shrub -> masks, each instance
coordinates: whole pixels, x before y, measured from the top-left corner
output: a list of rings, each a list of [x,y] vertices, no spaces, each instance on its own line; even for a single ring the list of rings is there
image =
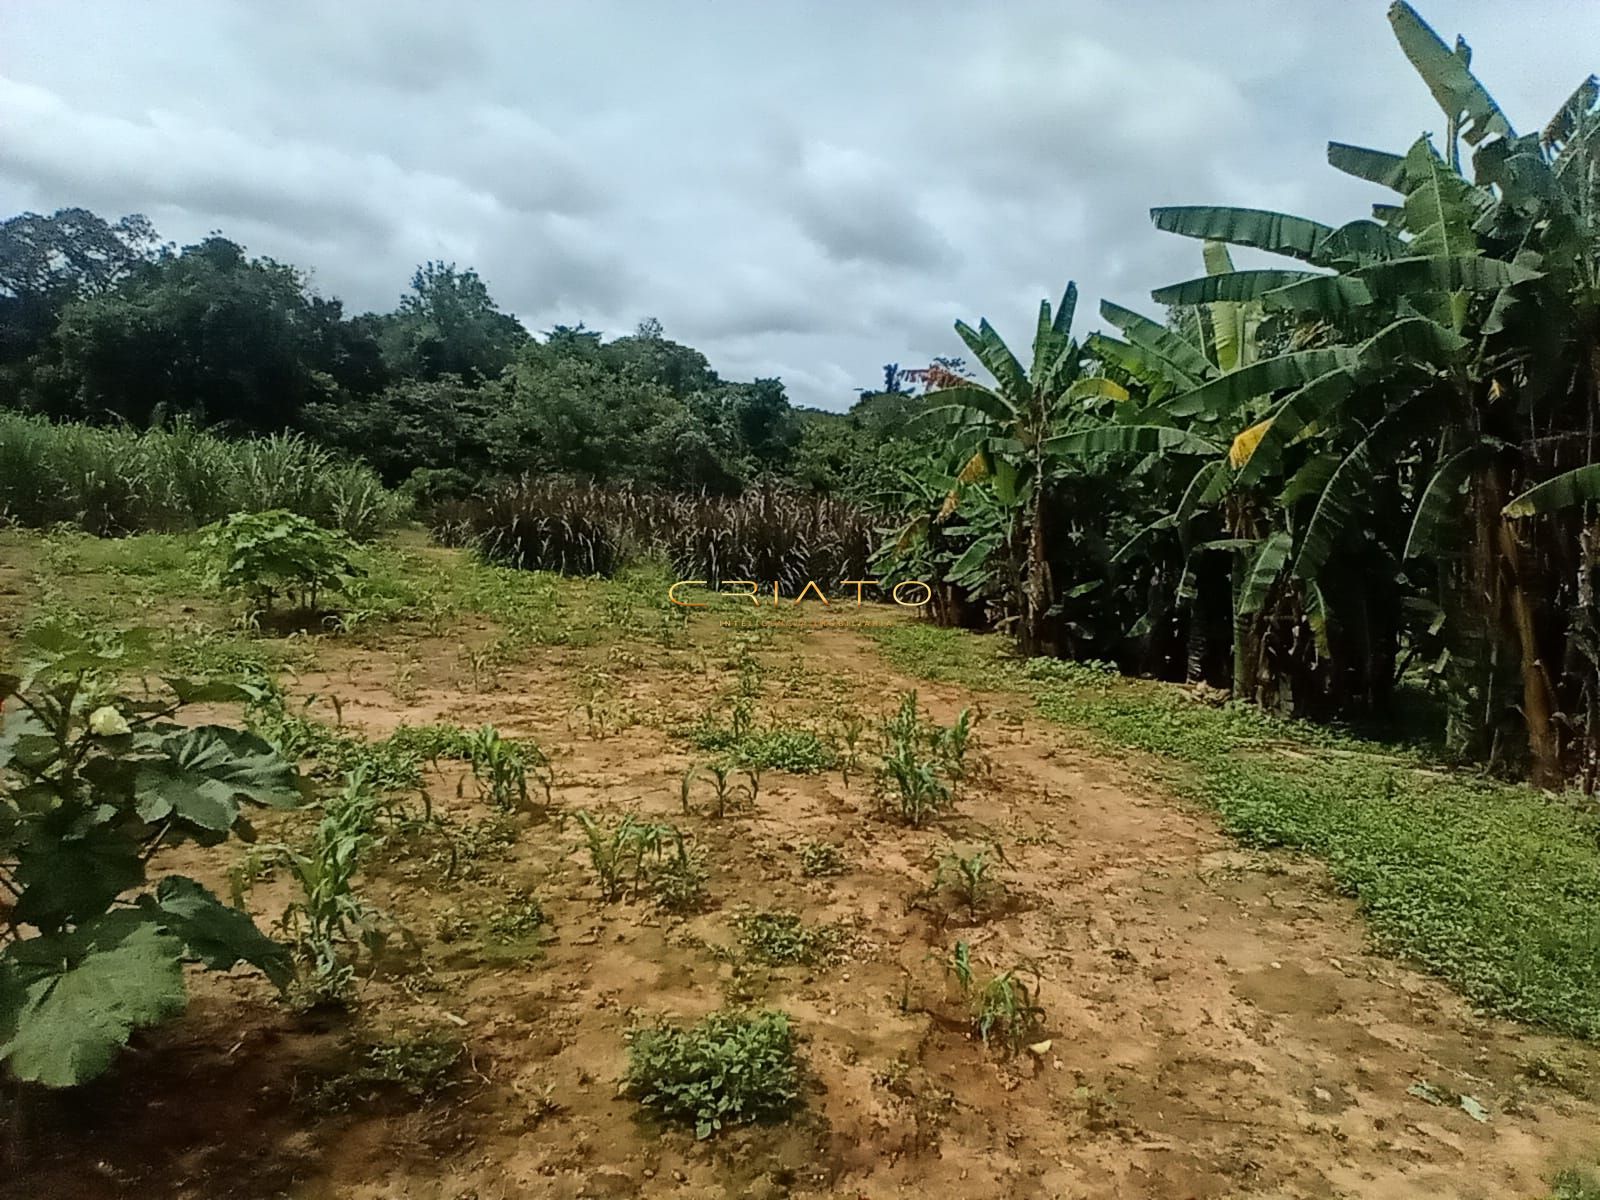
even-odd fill
[[[234,514],[206,529],[202,547],[212,560],[212,584],[225,590],[242,593],[253,610],[270,611],[274,597],[283,596],[295,606],[315,610],[321,592],[338,589],[344,582],[363,573],[350,557],[353,549],[345,535],[319,527],[309,519],[281,508],[262,512]]]
[[[781,1012],[767,1011],[749,1015],[716,1012],[688,1029],[665,1023],[630,1033],[628,1086],[639,1101],[667,1118],[692,1123],[699,1139],[706,1139],[724,1127],[780,1117],[791,1110],[799,1098],[800,1073],[789,1018]]]

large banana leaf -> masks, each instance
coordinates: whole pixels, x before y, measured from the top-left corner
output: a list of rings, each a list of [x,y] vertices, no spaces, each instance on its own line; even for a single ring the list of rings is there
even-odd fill
[[[1520,518],[1546,513],[1600,499],[1600,464],[1591,464],[1568,471],[1525,491],[1506,504],[1503,511],[1507,517]]]
[[[1448,532],[1456,522],[1460,494],[1475,462],[1480,461],[1484,452],[1483,445],[1474,445],[1453,455],[1440,466],[1428,483],[1418,503],[1402,556],[1408,559],[1438,552],[1445,548],[1449,541]]]
[[[1157,303],[1177,305],[1188,305],[1227,301],[1247,301],[1259,299],[1271,291],[1308,279],[1321,277],[1317,273],[1291,270],[1260,269],[1235,271],[1229,274],[1205,276],[1156,289],[1150,294]]]
[[[1163,425],[1108,425],[1093,429],[1061,435],[1046,440],[1046,447],[1055,453],[1067,457],[1079,457],[1107,453],[1161,453],[1214,455],[1221,453],[1221,447],[1215,443],[1185,430]]]
[[[1327,147],[1327,161],[1335,168],[1361,179],[1403,192],[1405,177],[1403,156],[1391,153],[1330,141]]]
[[[1282,451],[1313,421],[1322,418],[1351,395],[1357,383],[1348,369],[1337,368],[1314,378],[1287,396],[1272,416],[1271,423],[1251,459],[1240,472],[1238,482],[1242,485],[1253,485],[1264,476],[1268,467],[1280,461]]]
[[[1200,349],[1168,328],[1138,313],[1107,300],[1101,303],[1100,312],[1103,318],[1118,328],[1132,344],[1140,347],[1161,360],[1168,368],[1167,373],[1188,389],[1197,386],[1214,371],[1212,365]]]
[[[1408,255],[1411,251],[1405,242],[1386,226],[1373,220],[1357,219],[1346,223],[1324,239],[1319,248],[1319,265],[1332,266],[1359,266]]]
[[[1187,485],[1173,514],[1173,520],[1181,528],[1187,525],[1197,508],[1204,504],[1216,502],[1227,482],[1227,478],[1223,471],[1223,459],[1213,459],[1200,467]]]
[[[977,330],[958,320],[955,324],[956,332],[998,383],[1000,390],[1015,405],[1025,405],[1030,392],[1027,373],[1019,361],[986,319],[982,319]]]
[[[1403,223],[1412,236],[1410,246],[1413,255],[1451,258],[1474,254],[1478,248],[1472,230],[1474,215],[1470,199],[1471,185],[1441,160],[1425,136],[1416,142],[1406,157],[1407,187],[1403,210]]]
[[[975,411],[997,423],[1008,424],[1016,420],[1019,414],[1006,398],[981,385],[973,384],[947,388],[928,394],[925,398],[928,406],[912,416],[907,423],[908,428],[925,422],[932,423],[934,418],[971,417]]]
[[[1288,353],[1255,363],[1221,376],[1163,405],[1166,411],[1175,416],[1229,412],[1251,398],[1289,387],[1300,387],[1332,371],[1351,369],[1357,361],[1354,350],[1343,347],[1331,347]]]
[[[1171,365],[1145,349],[1099,333],[1091,333],[1087,339],[1085,347],[1089,354],[1104,364],[1117,367],[1135,380],[1145,385],[1151,397],[1156,399],[1175,390],[1186,390],[1184,385],[1174,378]]]
[[[1325,486],[1306,531],[1294,567],[1295,576],[1304,580],[1315,580],[1346,530],[1360,524],[1362,500],[1376,472],[1374,462],[1382,462],[1393,447],[1391,443],[1415,412],[1408,402],[1390,412],[1340,463]]]
[[[1236,610],[1236,616],[1250,616],[1260,611],[1272,586],[1282,571],[1292,547],[1292,537],[1287,530],[1278,530],[1262,542],[1252,561],[1238,596]]]
[[[1448,366],[1468,344],[1466,339],[1426,317],[1404,317],[1387,325],[1356,348],[1363,371],[1378,373],[1385,371],[1401,360],[1418,361],[1441,368]]]
[[[1398,0],[1389,9],[1389,19],[1400,46],[1462,138],[1474,146],[1491,134],[1514,137],[1514,130],[1497,104],[1469,69],[1470,51],[1459,37],[1454,51],[1436,34],[1408,3]]]
[[[1308,219],[1272,211],[1216,206],[1153,207],[1151,217],[1157,228],[1180,235],[1247,246],[1308,261],[1312,259],[1321,240],[1333,231],[1330,227]]]
[[[1478,255],[1430,255],[1400,258],[1362,268],[1354,275],[1377,297],[1397,298],[1423,291],[1493,291],[1540,279],[1543,273],[1523,265]]]
[[[1265,293],[1262,303],[1269,309],[1316,313],[1331,316],[1354,309],[1369,307],[1376,299],[1364,281],[1354,274],[1312,276]]]
[[[1063,399],[1068,402],[1098,399],[1110,399],[1119,403],[1127,402],[1130,398],[1128,390],[1114,380],[1101,376],[1094,376],[1075,380],[1063,394]]]

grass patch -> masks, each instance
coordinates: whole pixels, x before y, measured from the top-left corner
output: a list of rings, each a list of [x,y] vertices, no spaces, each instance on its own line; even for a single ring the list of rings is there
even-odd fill
[[[1039,660],[1027,664],[1002,656],[1000,640],[922,625],[877,630],[876,637],[892,662],[903,671],[986,689],[1007,688],[1029,692],[1045,717],[1089,732],[1108,745],[1144,751],[1166,765],[1175,788],[1214,807],[1228,831],[1248,845],[1303,850],[1325,860],[1336,883],[1360,901],[1377,947],[1437,973],[1487,1009],[1590,1039],[1600,1039],[1600,818],[1593,812],[1523,787],[1430,771],[1418,755],[1303,724],[1280,721],[1245,706],[1206,707],[1172,686],[1123,679],[1093,667]]]

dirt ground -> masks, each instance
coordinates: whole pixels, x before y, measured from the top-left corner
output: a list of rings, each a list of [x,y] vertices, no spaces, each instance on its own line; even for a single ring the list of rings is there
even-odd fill
[[[941,722],[972,705],[988,768],[945,819],[918,831],[880,817],[865,781],[767,772],[755,807],[715,819],[702,783],[689,816],[679,810],[679,778],[702,754],[671,733],[674,724],[717,704],[732,685],[727,632],[704,614],[681,647],[640,640],[538,649],[476,681],[461,667],[460,642],[486,637],[487,621],[435,635],[417,629],[326,642],[293,693],[339,697],[343,723],[379,738],[403,723],[448,721],[536,739],[554,755],[556,806],[671,820],[709,853],[711,904],[703,914],[669,916],[646,899],[602,904],[572,822],[523,817],[507,831],[452,768],[429,774],[431,804],[483,839],[454,877],[426,847],[392,848],[367,873],[366,892],[411,937],[362,988],[354,1017],[293,1016],[258,977],[195,974],[189,1014],[135,1044],[107,1078],[30,1111],[24,1164],[0,1185],[6,1196],[479,1200],[526,1197],[1089,1197],[1502,1198],[1546,1196],[1550,1172],[1600,1145],[1593,1048],[1476,1015],[1444,985],[1367,950],[1361,920],[1314,863],[1238,850],[1206,815],[1159,792],[1140,763],[1113,761],[1011,697],[898,677],[858,628],[773,627],[753,650],[762,667],[761,719],[806,724],[852,706],[879,715],[911,687]],[[621,1090],[628,1028],[661,1015],[693,1018],[732,1002],[784,1009],[804,1036],[805,1106],[790,1122],[731,1130],[708,1142],[649,1120]],[[420,1101],[385,1094],[342,1107],[317,1103],[314,1086],[375,1028],[458,1030],[470,1058],[446,1091]],[[1048,1046],[1006,1057],[970,1037],[938,963],[961,938],[987,970],[1037,963]],[[829,967],[760,968],[739,959],[732,920],[745,907],[782,908],[848,929],[846,954]],[[1001,848],[1006,897],[976,919],[928,894],[936,860],[950,845]],[[551,923],[534,944],[491,949],[450,934],[526,889],[538,895]],[[812,840],[841,846],[848,869],[832,879],[803,876],[795,852]],[[227,886],[217,853],[188,850],[157,864]],[[289,895],[282,880],[256,886],[249,902],[267,925]],[[583,709],[582,696],[600,697],[603,728]]]

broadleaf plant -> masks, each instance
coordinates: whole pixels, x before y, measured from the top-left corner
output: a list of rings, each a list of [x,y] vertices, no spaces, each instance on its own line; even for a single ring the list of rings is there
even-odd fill
[[[194,880],[172,875],[147,891],[147,864],[157,849],[186,839],[210,846],[234,834],[249,836],[242,806],[292,807],[302,798],[297,770],[258,736],[215,724],[184,729],[168,719],[189,699],[248,700],[249,688],[170,680],[171,700],[136,698],[116,691],[116,678],[135,658],[141,634],[80,634],[49,625],[24,638],[25,674],[0,676],[0,1063],[17,1080],[55,1087],[78,1085],[105,1071],[133,1032],[172,1017],[185,1008],[184,961],[222,970],[247,961],[282,987],[290,973],[287,949],[263,935],[246,912],[225,905]]]

